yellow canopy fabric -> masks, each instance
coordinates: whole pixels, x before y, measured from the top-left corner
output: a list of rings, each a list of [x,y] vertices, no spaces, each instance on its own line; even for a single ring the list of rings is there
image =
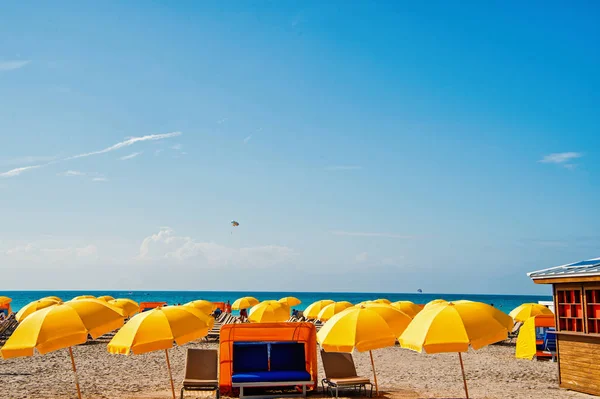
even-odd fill
[[[108,352],[115,354],[123,354],[127,355],[131,352],[138,354],[159,350],[172,348],[174,340],[179,346],[188,342],[206,336],[208,332],[214,325],[214,318],[192,307],[186,306],[166,306],[137,314],[130,319],[115,335],[108,345]]]
[[[295,306],[296,306],[302,303],[299,299],[295,297],[289,296],[290,297],[286,297],[279,299],[279,303],[280,302],[290,307]]]
[[[62,302],[62,299],[60,297],[54,296],[48,296],[46,297],[38,299],[40,300],[44,300],[48,299],[50,300],[54,300],[58,302]]]
[[[77,296],[71,299],[73,300],[90,299],[95,299],[97,298],[91,295],[80,295],[82,296]]]
[[[290,317],[290,307],[278,301],[272,300],[268,300],[260,303],[252,308],[248,316],[248,321],[255,323],[271,323],[287,321]]]
[[[523,324],[520,328],[517,338],[516,345],[516,349],[515,356],[519,359],[523,359],[532,360],[536,354],[537,349],[536,346],[535,321],[535,317],[529,317]]]
[[[51,299],[43,299],[34,301],[24,306],[18,311],[16,315],[16,320],[21,323],[26,317],[38,310],[43,309],[57,304],[61,302]]]
[[[24,319],[18,326],[1,350],[2,356],[6,358],[10,358],[33,355],[36,348],[40,354],[42,354],[84,343],[89,333],[94,339],[123,325],[123,316],[122,311],[103,302],[93,299],[85,299],[78,301],[70,301],[63,304],[59,304],[39,310]]]
[[[138,303],[130,299],[126,298],[119,298],[107,302],[110,303],[109,304],[118,308],[122,310],[126,318],[128,318],[139,312],[140,307]]]
[[[248,309],[256,305],[260,302],[256,298],[247,296],[249,297],[243,297],[238,299],[233,303],[231,307],[233,310]]]
[[[352,303],[345,301],[341,301],[332,303],[323,307],[317,316],[317,319],[321,321],[327,321],[336,314],[348,308],[353,306]]]
[[[417,314],[412,322],[399,339],[401,346],[418,352],[424,351],[428,353],[455,352],[466,352],[470,344],[475,349],[506,339],[513,323],[509,316],[489,305],[483,303],[466,301],[457,303],[447,302],[441,302],[427,307]]]
[[[422,309],[421,307],[417,305],[410,301],[398,301],[391,304],[393,306],[414,318]]]
[[[326,300],[321,300],[314,302],[307,307],[303,312],[304,317],[307,319],[315,319],[317,318],[320,311],[326,306],[335,302],[333,300],[325,299]]]
[[[105,296],[100,296],[96,298],[98,299],[107,302],[111,302],[109,301],[115,300],[115,298],[109,295],[103,295]]]
[[[8,297],[4,296],[0,296],[0,306],[8,304],[12,302],[12,299]]]
[[[543,305],[535,303],[526,303],[517,307],[510,312],[509,316],[516,321],[520,321],[523,322],[532,317],[539,315],[554,315],[550,309]]]
[[[190,306],[203,312],[206,314],[210,314],[216,309],[216,305],[213,303],[209,301],[203,300],[195,300],[185,304],[184,306]]]

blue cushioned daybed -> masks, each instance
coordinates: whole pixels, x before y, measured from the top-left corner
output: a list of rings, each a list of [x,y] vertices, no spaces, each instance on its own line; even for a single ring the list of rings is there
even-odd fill
[[[310,373],[306,370],[305,350],[304,343],[292,342],[275,342],[271,343],[257,342],[235,342],[233,346],[233,363],[232,386],[240,388],[240,398],[245,397],[243,388],[254,387],[291,387],[302,386],[302,396],[306,396],[306,386],[313,384]],[[282,393],[275,395],[259,395],[263,398],[270,397],[283,397]],[[294,391],[292,396],[299,396],[298,392]]]

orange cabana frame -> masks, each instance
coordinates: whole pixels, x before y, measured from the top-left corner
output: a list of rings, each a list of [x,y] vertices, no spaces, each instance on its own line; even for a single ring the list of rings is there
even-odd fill
[[[316,382],[309,388],[316,389],[318,382],[317,343],[316,338],[316,328],[314,324],[306,322],[300,323],[258,323],[228,324],[223,325],[220,332],[220,344],[219,379],[220,391],[222,395],[230,395],[232,391],[233,357],[233,346],[234,342],[297,342],[305,344],[305,349],[306,371],[310,373],[312,381]]]
[[[162,307],[167,305],[167,302],[162,302],[156,301],[154,302],[140,302],[139,305],[139,313],[140,313],[146,310],[151,309]]]

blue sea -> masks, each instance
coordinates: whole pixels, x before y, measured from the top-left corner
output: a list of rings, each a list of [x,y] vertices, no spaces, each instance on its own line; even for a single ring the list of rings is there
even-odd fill
[[[514,308],[523,303],[543,300],[548,301],[552,300],[552,296],[508,295],[485,295],[413,293],[354,293],[296,292],[246,292],[224,291],[0,291],[0,295],[4,295],[12,298],[12,307],[15,312],[28,303],[46,296],[57,296],[66,301],[76,296],[89,294],[95,296],[108,295],[118,298],[129,298],[138,302],[163,301],[170,305],[181,304],[194,300],[201,299],[217,302],[235,301],[238,297],[253,296],[260,300],[277,299],[287,296],[294,296],[301,300],[301,304],[294,307],[299,310],[303,310],[314,301],[325,299],[340,301],[344,300],[354,303],[381,298],[386,298],[392,301],[407,300],[419,304],[424,304],[434,299],[457,300],[463,299],[491,304],[507,313]]]

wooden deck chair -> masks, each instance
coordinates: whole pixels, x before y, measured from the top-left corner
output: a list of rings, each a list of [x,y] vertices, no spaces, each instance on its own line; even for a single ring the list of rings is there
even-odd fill
[[[220,394],[219,390],[218,371],[218,350],[197,349],[189,348],[186,355],[185,373],[181,393],[181,399],[184,399],[184,391],[215,391],[217,399],[218,399]]]
[[[365,395],[367,395],[367,386],[371,387],[368,395],[372,397],[373,386],[369,378],[361,377],[357,375],[356,369],[351,353],[329,352],[321,351],[321,355],[325,376],[322,382],[323,391],[325,391],[329,394],[335,393],[335,397],[338,398],[339,389],[351,389],[358,390],[359,395],[364,387]]]

